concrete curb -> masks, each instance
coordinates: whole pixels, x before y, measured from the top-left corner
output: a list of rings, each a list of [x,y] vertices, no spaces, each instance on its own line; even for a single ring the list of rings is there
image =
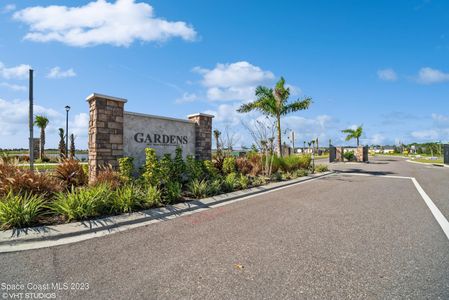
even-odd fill
[[[92,220],[57,225],[43,226],[14,230],[0,231],[0,253],[5,252],[11,252],[42,248],[47,247],[66,244],[106,235],[127,230],[170,219],[183,215],[207,209],[215,205],[251,196],[319,178],[332,174],[334,173],[331,171],[299,178],[287,181],[272,183],[266,185],[207,198],[180,203],[160,208],[156,208],[138,212]]]
[[[409,159],[405,161],[407,162],[417,164],[425,165],[429,166],[429,165],[441,167],[449,167],[449,165],[438,163],[434,163],[428,162],[430,163],[417,162]]]

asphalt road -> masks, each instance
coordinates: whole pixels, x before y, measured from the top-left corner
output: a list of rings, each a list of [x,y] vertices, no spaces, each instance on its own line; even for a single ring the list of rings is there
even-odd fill
[[[353,176],[348,174],[355,172],[375,175],[414,176],[445,216],[449,218],[449,168],[430,167],[406,163],[402,159],[376,158],[369,164],[336,164],[331,167],[341,173],[202,212],[83,242],[50,248],[0,255],[0,283],[42,284],[60,282],[89,284],[89,290],[63,290],[55,292],[58,299],[186,299],[283,299],[287,298],[344,299],[348,298],[389,299],[394,298],[427,299],[449,299],[449,241],[410,180],[380,177]]]

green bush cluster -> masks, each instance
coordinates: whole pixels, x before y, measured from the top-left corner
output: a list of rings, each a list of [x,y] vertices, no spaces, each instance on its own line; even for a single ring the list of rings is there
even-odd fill
[[[158,158],[154,149],[146,148],[145,153],[146,159],[139,176],[135,171],[133,159],[129,157],[119,159],[118,171],[109,166],[102,166],[95,182],[88,185],[87,171],[75,160],[63,160],[54,173],[41,174],[24,171],[8,162],[0,161],[0,224],[2,229],[23,227],[35,225],[48,216],[54,216],[67,222],[125,213],[176,203],[184,197],[197,199],[262,185],[270,181],[287,180],[307,175],[311,162],[311,156],[289,156],[282,158],[274,155],[266,156],[254,153],[238,158],[222,156],[219,162],[212,160],[200,161],[189,155],[183,160],[182,148],[178,148],[173,158],[168,154]],[[273,167],[271,177],[264,175],[263,168],[268,164]],[[327,167],[323,165],[316,165],[316,172],[327,171]]]

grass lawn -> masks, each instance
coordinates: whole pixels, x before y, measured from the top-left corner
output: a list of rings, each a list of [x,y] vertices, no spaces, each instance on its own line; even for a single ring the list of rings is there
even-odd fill
[[[432,160],[424,158],[418,158],[416,159],[412,159],[412,161],[424,163],[435,164],[443,164],[444,162],[443,163],[443,158],[439,158],[435,160]]]
[[[51,171],[56,169],[58,165],[57,163],[48,163],[46,164],[35,164],[34,166],[35,170],[42,171]],[[18,166],[20,167],[19,168],[25,169],[29,169],[29,164],[27,165],[22,164]],[[80,162],[81,165],[86,164],[88,163],[86,162]]]

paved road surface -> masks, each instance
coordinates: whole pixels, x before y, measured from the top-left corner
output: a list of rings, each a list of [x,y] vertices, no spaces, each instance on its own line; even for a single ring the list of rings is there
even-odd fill
[[[0,282],[17,283],[88,282],[88,291],[59,291],[56,295],[63,299],[175,299],[179,298],[208,299],[295,299],[361,298],[378,299],[393,298],[432,299],[449,299],[449,241],[410,180],[393,178],[357,176],[346,174],[355,172],[379,175],[414,176],[445,216],[449,219],[449,169],[410,164],[398,158],[377,158],[369,164],[337,164],[332,166],[339,174],[194,214],[136,229],[74,244],[51,248],[0,255]]]

